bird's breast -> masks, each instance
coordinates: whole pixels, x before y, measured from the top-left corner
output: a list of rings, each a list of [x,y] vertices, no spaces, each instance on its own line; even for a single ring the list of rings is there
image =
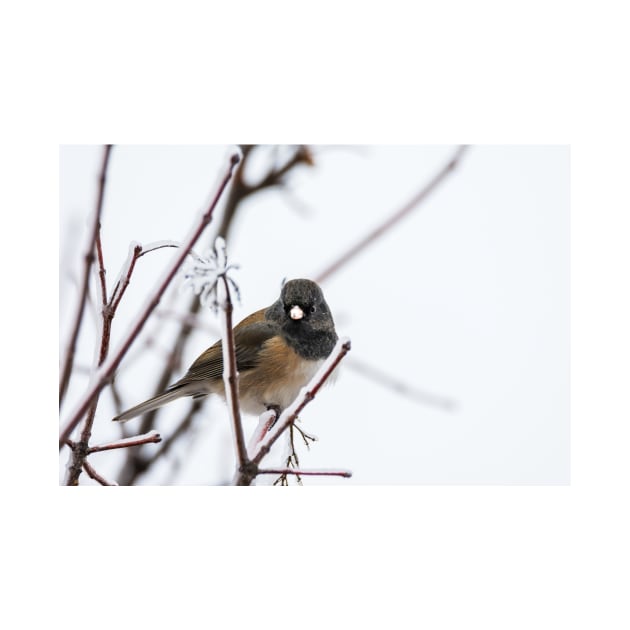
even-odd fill
[[[241,372],[239,382],[239,396],[242,409],[246,412],[258,415],[271,405],[284,409],[294,401],[302,387],[308,383],[323,363],[323,359],[311,360],[301,357],[285,344],[281,338],[275,337],[264,343],[260,353],[260,362],[255,368]]]

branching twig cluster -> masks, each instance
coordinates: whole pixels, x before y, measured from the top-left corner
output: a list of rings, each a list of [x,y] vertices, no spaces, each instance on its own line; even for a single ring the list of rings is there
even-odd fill
[[[302,144],[293,147],[284,161],[278,164],[274,164],[258,182],[248,182],[246,176],[248,165],[256,150],[256,145],[241,145],[241,164],[235,169],[216,234],[227,241],[235,218],[243,204],[249,198],[273,188],[280,188],[284,186],[289,175],[301,166],[313,166],[313,159],[310,149]],[[134,451],[128,451],[126,460],[118,474],[121,484],[131,485],[167,451],[163,450],[167,443],[171,447],[182,437],[203,405],[203,399],[196,400],[187,415],[178,422],[170,436],[166,438],[162,449],[145,454]],[[186,310],[187,316],[181,323],[170,353],[155,384],[154,395],[161,393],[174,381],[181,363],[181,359],[191,334],[195,327],[202,304],[196,296],[191,299]],[[144,415],[141,421],[140,432],[147,432],[155,426],[160,409],[156,409]]]
[[[301,467],[295,443],[295,433],[299,433],[308,451],[312,442],[316,442],[317,438],[305,432],[296,422],[289,426],[288,449],[289,453],[286,458],[285,463],[285,469],[297,470]],[[291,473],[282,472],[279,478],[274,481],[273,485],[277,485],[288,486],[288,475]],[[300,472],[294,473],[298,484],[302,485]]]
[[[132,244],[129,255],[109,298],[100,228],[107,172],[112,146],[105,147],[94,214],[91,222],[90,243],[86,249],[79,301],[60,372],[60,408],[73,372],[75,352],[86,302],[89,298],[90,276],[97,262],[97,284],[100,288],[101,329],[98,365],[93,372],[90,384],[60,431],[59,448],[68,445],[72,449],[67,482],[75,485],[82,470],[102,485],[117,485],[100,476],[87,460],[88,455],[105,450],[125,448],[128,456],[117,478],[125,485],[131,484],[156,461],[167,453],[189,428],[202,405],[202,400],[194,400],[188,413],[164,440],[152,429],[158,409],[145,415],[138,436],[127,436],[104,445],[90,446],[89,442],[99,395],[104,387],[112,384],[113,375],[185,259],[209,223],[223,190],[228,192],[217,235],[226,238],[242,200],[272,187],[284,186],[288,175],[299,165],[313,165],[312,153],[307,146],[296,146],[282,163],[274,165],[256,182],[246,181],[245,168],[255,146],[241,146],[241,164],[235,155],[210,205],[182,245],[168,241],[146,246]],[[351,476],[348,471],[306,471],[301,469],[294,438],[297,430],[307,447],[313,438],[295,424],[299,413],[313,397],[350,348],[349,340],[341,340],[323,367],[303,390],[297,400],[277,418],[273,412],[264,413],[248,448],[245,443],[238,403],[238,379],[231,319],[232,308],[227,270],[217,276],[222,291],[224,379],[238,462],[234,483],[249,486],[258,474],[280,475],[275,483],[288,484],[288,476],[293,475],[300,484],[302,475],[322,475]],[[112,322],[139,258],[149,252],[164,247],[178,247],[178,252],[120,344],[110,356],[109,350]],[[411,200],[374,230],[361,239],[314,278],[320,283],[337,271],[422,203],[458,165],[466,149],[463,145],[457,149],[451,159]],[[198,319],[200,299],[191,299],[187,315],[182,319],[176,341],[156,385],[156,393],[164,391],[173,380],[186,342]],[[381,372],[377,375],[363,364],[359,371],[368,378],[373,378],[399,392],[404,392],[422,402],[449,408],[452,401],[414,390]],[[273,444],[288,430],[290,451],[283,467],[262,468],[261,463]],[[160,442],[160,447],[144,454],[127,447]],[[73,430],[84,420],[79,440],[69,440]],[[117,396],[116,390],[112,387],[112,395]]]
[[[92,219],[88,245],[84,257],[84,268],[79,297],[79,301],[63,363],[59,388],[59,402],[60,408],[64,399],[71,377],[78,338],[83,318],[84,311],[88,296],[90,275],[94,259],[95,242],[101,242],[98,237],[104,198],[106,177],[112,145],[105,145],[100,175],[96,208]],[[99,245],[99,256],[102,260],[102,253]]]
[[[100,392],[111,379],[116,369],[136,338],[182,264],[209,223],[223,191],[226,187],[240,158],[235,153],[231,158],[229,167],[208,209],[201,217],[159,282],[147,304],[138,316],[112,358],[108,359],[111,324],[117,308],[128,285],[137,260],[142,254],[142,246],[135,245],[120,280],[115,285],[111,299],[107,299],[105,272],[100,235],[100,217],[103,203],[104,185],[111,147],[107,146],[100,179],[100,185],[91,250],[92,257],[86,256],[86,273],[88,277],[96,248],[99,265],[103,324],[100,342],[98,365],[90,385],[60,434],[59,449],[69,443],[70,435],[85,415],[85,420],[79,442],[72,444],[72,454],[67,481],[68,485],[76,485],[86,458],[90,453],[89,441]],[[71,368],[64,367],[60,387],[60,405],[71,375],[74,351],[88,289],[87,285],[85,291],[80,298],[77,319],[79,324],[73,332],[64,364]],[[135,440],[112,448],[147,442]]]

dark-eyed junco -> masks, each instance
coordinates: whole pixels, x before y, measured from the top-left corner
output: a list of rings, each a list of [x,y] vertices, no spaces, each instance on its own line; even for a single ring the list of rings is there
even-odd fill
[[[269,307],[249,315],[234,328],[236,358],[239,375],[239,395],[240,407],[244,412],[257,415],[272,407],[278,414],[295,399],[300,390],[312,377],[334,348],[337,338],[331,313],[319,285],[307,279],[297,279],[286,282],[282,289],[279,299]],[[220,339],[199,356],[183,378],[172,385],[163,393],[135,406],[115,417],[113,421],[125,421],[150,411],[183,396],[201,397],[210,394],[218,394],[224,397],[222,344]]]

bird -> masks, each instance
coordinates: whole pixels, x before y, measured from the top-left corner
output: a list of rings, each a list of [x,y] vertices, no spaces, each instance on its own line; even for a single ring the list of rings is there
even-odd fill
[[[272,408],[277,416],[294,401],[302,387],[307,384],[333,349],[338,339],[331,311],[318,284],[311,280],[301,278],[287,281],[282,287],[279,298],[270,306],[251,313],[233,328],[237,368],[239,375],[239,397],[240,409],[247,414],[258,415]],[[217,394],[225,399],[222,344],[220,338],[194,361],[184,376],[161,393],[127,410],[112,419],[117,422],[125,422],[185,396],[196,398]]]

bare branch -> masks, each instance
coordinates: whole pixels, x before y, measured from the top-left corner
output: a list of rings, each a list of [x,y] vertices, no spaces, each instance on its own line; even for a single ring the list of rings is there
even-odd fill
[[[144,247],[142,252],[140,253],[138,257],[144,256],[146,254],[157,250],[163,248],[177,248],[181,247],[181,244],[173,241],[164,242],[154,243],[149,244]]]
[[[316,282],[321,283],[362,251],[374,241],[390,229],[422,202],[435,190],[444,179],[455,170],[468,147],[464,145],[458,148],[450,159],[430,181],[403,207],[379,226],[364,237],[314,278]]]
[[[133,485],[137,478],[142,475],[145,471],[159,459],[167,454],[180,437],[186,433],[190,427],[196,415],[199,411],[204,403],[204,399],[194,399],[189,411],[185,417],[179,423],[172,433],[163,439],[159,447],[153,450],[145,456],[136,450],[131,450],[127,451],[128,458],[121,470],[118,474],[118,478],[121,485]]]
[[[84,257],[84,270],[78,305],[62,369],[59,390],[59,403],[60,407],[65,396],[71,376],[76,348],[89,288],[90,271],[94,260],[94,249],[99,229],[104,197],[106,176],[112,145],[105,145],[99,181],[99,186],[96,206],[92,220],[89,242]],[[60,440],[60,448],[64,441]]]
[[[350,349],[351,345],[349,338],[342,338],[337,342],[336,346],[306,387],[302,388],[299,396],[291,405],[284,410],[274,427],[260,443],[252,460],[253,464],[258,465],[269,451],[271,447],[279,437],[295,420],[304,407],[314,398],[327,379]]]
[[[159,448],[149,460],[149,463],[152,463],[160,457],[167,453],[175,442],[181,435],[185,434],[192,424],[195,417],[203,405],[205,399],[195,399],[193,402],[188,412],[177,427],[173,431],[163,442]]]
[[[457,407],[457,402],[452,398],[439,395],[424,391],[412,385],[394,377],[388,373],[353,356],[345,363],[346,367],[378,384],[419,403],[440,408],[445,411],[454,411]]]
[[[104,303],[101,310],[102,321],[101,338],[98,365],[101,366],[107,357],[109,350],[113,319],[119,304],[129,283],[137,260],[143,248],[139,244],[135,244],[122,270],[111,297],[110,303]],[[90,452],[89,443],[100,393],[99,391],[93,400],[83,427],[79,444],[73,450],[71,457],[71,463],[68,468],[67,485],[77,485],[78,481],[85,459]],[[101,267],[102,295],[104,301],[106,298],[106,288],[104,284],[105,271],[103,266],[100,233],[100,229],[97,238],[97,250],[99,254],[99,265]],[[121,286],[121,276],[124,280]]]
[[[162,441],[161,435],[156,431],[151,431],[143,435],[135,436],[100,445],[89,447],[88,454],[103,451],[121,448],[125,448],[150,443],[158,443]]]
[[[234,338],[232,326],[232,316],[233,308],[227,275],[223,273],[218,280],[223,288],[224,296],[221,301],[223,315],[221,319],[222,329],[223,377],[229,416],[234,433],[239,470],[248,463],[248,458],[238,399],[238,376]]]
[[[141,256],[142,246],[138,244],[133,244],[129,256],[122,269],[109,302],[103,304],[101,311],[102,320],[101,339],[98,363],[98,367],[103,364],[109,352],[112,324],[116,311],[127,288],[137,260]],[[79,444],[73,450],[71,457],[71,463],[68,467],[67,485],[77,485],[84,461],[88,454],[92,452],[89,446],[89,442],[91,435],[100,393],[99,391],[93,400],[83,427]],[[97,249],[101,271],[100,275],[102,284],[102,299],[106,300],[106,288],[104,284],[105,271],[103,266],[100,230],[97,235]]]
[[[83,462],[83,467],[89,477],[95,480],[102,485],[107,486],[118,486],[117,482],[110,482],[96,472],[94,468],[86,461]]]
[[[101,288],[101,303],[103,308],[105,308],[108,301],[107,297],[106,276],[102,247],[101,234],[101,226],[99,222],[96,238],[96,248],[99,270],[99,276]]]
[[[271,170],[262,181],[252,186],[247,186],[247,195],[256,191],[275,186],[282,185],[284,176],[293,168],[301,163],[311,166],[314,164],[312,155],[309,149],[304,145],[299,145],[293,155],[284,165],[279,168]]]
[[[344,470],[302,470],[294,468],[272,468],[268,469],[259,469],[257,474],[265,474],[290,475],[288,474],[299,476],[339,476],[347,478],[352,477],[352,472]]]
[[[266,174],[258,185],[249,185],[243,179],[248,160],[256,150],[256,145],[241,145],[242,159],[235,171],[230,187],[225,196],[225,202],[216,229],[216,235],[228,240],[234,220],[245,199],[258,193],[268,190],[269,186],[285,185],[289,175],[302,165],[311,165],[313,161],[311,147],[296,147],[294,152],[286,157],[287,161],[270,167],[270,172],[276,173],[270,178]],[[182,322],[168,359],[167,359],[155,385],[154,393],[159,395],[173,380],[176,372],[181,366],[181,359],[192,330],[196,324],[192,319],[198,314],[202,306],[200,301],[195,295],[185,309],[191,315],[191,320]],[[131,449],[126,452],[127,459],[118,475],[120,482],[129,485],[164,453],[168,444],[180,439],[187,429],[189,422],[183,422],[172,436],[166,437],[158,449],[151,455],[149,460],[138,456],[138,451]],[[152,429],[161,410],[158,408],[144,415],[138,432],[145,432]],[[267,184],[267,188],[260,187],[263,182]]]
[[[135,243],[132,248],[126,261],[123,266],[124,273],[122,273],[115,285],[109,305],[110,317],[112,319],[126,290],[130,283],[131,276],[135,267],[136,262],[143,252],[143,247],[139,244]]]
[[[309,148],[304,145],[298,145],[292,156],[281,166],[270,170],[261,181],[252,185],[245,182],[243,175],[247,161],[256,145],[241,145],[243,160],[242,166],[237,172],[225,206],[224,213],[217,234],[227,240],[228,233],[233,221],[235,213],[241,201],[249,196],[272,187],[281,186],[285,181],[285,176],[300,164],[313,165],[313,157]]]
[[[217,191],[207,210],[192,229],[190,234],[161,279],[146,305],[139,314],[118,348],[108,360],[102,365],[94,376],[92,383],[77,405],[66,424],[60,433],[59,442],[60,450],[70,435],[103,387],[109,382],[118,366],[144,326],[150,315],[159,303],[162,296],[179,269],[181,265],[211,220],[214,211],[218,202],[232,175],[234,169],[240,158],[235,153],[231,158],[229,167],[219,186]]]

